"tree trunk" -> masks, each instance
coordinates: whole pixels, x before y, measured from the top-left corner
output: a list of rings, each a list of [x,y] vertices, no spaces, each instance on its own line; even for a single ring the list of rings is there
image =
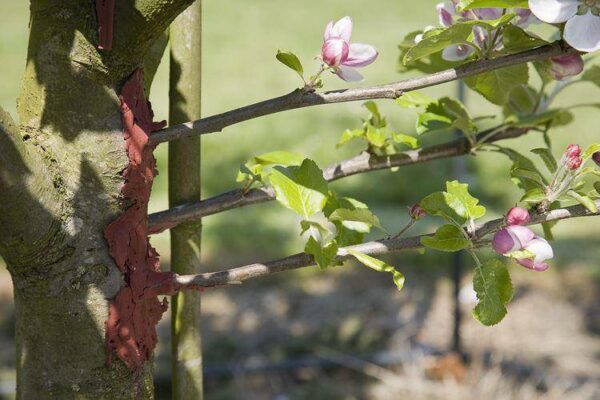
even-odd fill
[[[126,284],[110,253],[102,231],[132,205],[120,195],[124,180],[121,174],[129,163],[124,147],[123,127],[119,96],[122,87],[132,73],[142,66],[147,52],[177,15],[193,0],[123,0],[116,2],[112,50],[98,50],[98,25],[95,5],[92,1],[70,0],[32,0],[28,55],[18,106],[19,125],[15,124],[5,112],[0,112],[0,226],[0,251],[7,263],[15,285],[17,360],[17,396],[23,399],[67,398],[106,399],[153,398],[152,362],[145,362],[138,368],[128,368],[115,356],[111,367],[106,366],[105,326],[110,302]]]

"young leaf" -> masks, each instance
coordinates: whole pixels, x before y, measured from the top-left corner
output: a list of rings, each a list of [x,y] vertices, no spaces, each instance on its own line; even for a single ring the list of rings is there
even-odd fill
[[[305,248],[305,252],[313,256],[315,262],[321,270],[323,270],[330,266],[335,265],[334,261],[335,261],[338,249],[337,242],[333,241],[322,247],[317,240],[310,236],[306,244]]]
[[[485,207],[478,205],[479,201],[478,199],[470,195],[468,191],[468,184],[462,184],[457,181],[447,182],[447,195],[446,197],[448,205],[459,215],[465,218],[470,219],[468,218],[477,219],[482,217],[485,215],[486,211]]]
[[[473,286],[479,300],[478,304],[473,310],[474,317],[484,325],[489,326],[495,325],[503,319],[507,312],[505,305],[513,298],[513,288],[509,273],[505,265],[497,259],[491,259],[484,263],[480,268],[476,268],[474,277]]]
[[[339,208],[328,217],[332,221],[338,221],[342,223],[342,225],[348,229],[363,233],[368,233],[373,225],[374,226],[379,229],[383,230],[379,220],[371,211],[366,208],[357,208],[353,209]]]
[[[322,237],[324,237],[331,233],[328,229],[319,223],[314,221],[306,220],[302,220],[300,223],[301,229],[301,233],[299,234],[303,235],[304,233],[312,228],[317,230],[321,236]]]
[[[440,227],[433,236],[426,236],[421,239],[421,243],[425,246],[436,250],[448,252],[454,252],[468,248],[470,246],[471,242],[467,240],[459,228],[453,225],[446,224]]]
[[[398,105],[405,108],[412,108],[423,107],[435,101],[434,99],[419,92],[415,91],[411,91],[403,94],[395,100]]]
[[[460,11],[468,10],[478,8],[496,7],[501,8],[529,8],[528,0],[460,0],[458,4],[457,9]]]
[[[424,38],[418,43],[408,50],[404,56],[403,61],[405,65],[437,52],[441,51],[447,47],[454,44],[462,44],[467,43],[467,41],[472,32],[473,27],[473,23],[464,23],[456,23],[445,29],[441,29]]]
[[[348,253],[355,257],[360,263],[379,272],[387,272],[392,274],[393,280],[398,289],[400,290],[404,287],[405,278],[403,274],[395,269],[395,268],[380,260],[370,256],[348,248]]]
[[[598,209],[595,202],[590,198],[588,196],[578,193],[577,192],[573,190],[569,190],[567,193],[568,196],[572,198],[578,202],[591,212],[593,213],[597,213]]]
[[[548,148],[538,148],[531,150],[531,152],[537,155],[541,158],[548,169],[551,173],[554,173],[557,169],[557,162],[552,153]]]
[[[504,105],[508,102],[511,91],[516,87],[520,85],[527,85],[529,78],[529,74],[527,64],[521,64],[493,71],[486,72],[473,76],[464,79],[467,86],[473,90],[479,93],[492,103],[498,105]]]
[[[376,128],[372,125],[369,124],[367,128],[366,137],[370,144],[376,147],[383,147],[386,143],[386,139],[387,135],[384,128]]]
[[[277,201],[306,219],[318,212],[322,211],[327,201],[328,191],[328,186],[323,176],[322,170],[317,166],[315,162],[306,158],[300,166],[293,166],[285,168],[281,167],[275,167],[269,176],[270,184],[274,188]]]
[[[502,41],[505,49],[510,53],[516,53],[539,47],[548,43],[544,40],[530,33],[515,25],[507,25],[504,29],[502,37]]]
[[[399,144],[403,144],[407,146],[411,149],[416,149],[420,147],[420,143],[418,139],[412,136],[400,133],[396,133],[392,132],[391,134],[392,138],[395,142]]]
[[[291,52],[278,50],[276,57],[278,61],[285,65],[291,69],[298,73],[301,78],[303,77],[303,68],[301,63],[297,56]]]
[[[336,145],[337,149],[338,148],[342,146],[346,143],[352,140],[357,138],[364,137],[366,133],[363,129],[357,129],[349,130],[351,129],[346,129],[343,133],[340,139]]]
[[[583,162],[587,161],[589,158],[593,156],[593,154],[600,151],[600,143],[596,143],[589,146],[588,147],[583,154],[582,157]]]
[[[534,204],[540,203],[546,199],[546,195],[545,191],[539,188],[535,188],[526,192],[524,196],[521,199],[521,201]]]

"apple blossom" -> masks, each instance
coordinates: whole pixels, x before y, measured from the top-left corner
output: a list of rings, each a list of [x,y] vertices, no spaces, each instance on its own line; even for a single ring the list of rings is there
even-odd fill
[[[378,54],[376,48],[368,44],[356,43],[350,43],[353,25],[350,17],[346,16],[335,23],[332,20],[327,26],[324,35],[324,42],[322,48],[322,58],[324,63],[333,69],[340,78],[346,81],[359,81],[363,79],[361,74],[355,69],[371,64],[377,58]]]
[[[568,169],[572,171],[576,170],[580,168],[583,162],[583,160],[579,157],[572,157],[568,159],[566,163]]]
[[[530,217],[529,212],[525,209],[521,207],[512,207],[508,212],[505,219],[508,225],[525,225],[530,222]]]
[[[563,80],[580,74],[584,68],[584,61],[580,54],[571,54],[569,55],[559,56],[550,59],[548,71],[554,80]]]
[[[458,0],[453,0],[437,4],[436,9],[438,13],[440,25],[444,27],[448,27],[462,20],[492,20],[500,18],[503,14],[503,8],[481,8],[460,12],[457,9]],[[473,47],[463,43],[459,45],[452,45],[445,48],[442,54],[443,59],[454,62],[464,60],[476,51]],[[520,27],[524,28],[536,20],[530,10],[522,9],[511,9],[510,12],[515,12],[516,16],[512,23]],[[474,46],[481,48],[487,45],[488,39],[488,32],[480,27],[475,26],[473,29],[473,36]],[[501,43],[501,36],[497,36],[496,40]],[[501,44],[492,44],[496,47],[500,47]]]
[[[534,258],[516,260],[519,264],[529,269],[540,272],[547,270],[550,266],[545,261],[554,257],[553,249],[549,243],[545,239],[536,236],[535,238],[528,242],[526,246],[524,246],[524,250],[528,251],[534,254]]]
[[[542,21],[551,24],[566,23],[564,28],[563,37],[568,44],[579,51],[590,52],[600,50],[600,1],[596,0],[529,0],[529,7],[535,16]]]
[[[534,232],[530,229],[526,227],[517,225],[509,226],[497,232],[493,237],[492,244],[493,249],[498,253],[503,255],[523,249],[535,236]]]
[[[600,166],[600,151],[595,153],[594,153],[592,157],[592,158],[597,165]]]

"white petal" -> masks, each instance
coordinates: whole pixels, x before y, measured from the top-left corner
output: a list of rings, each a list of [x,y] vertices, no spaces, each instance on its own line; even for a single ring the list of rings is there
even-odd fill
[[[346,60],[342,62],[342,64],[351,67],[362,67],[366,66],[370,64],[377,58],[378,54],[376,48],[370,45],[366,44],[356,43],[352,43],[349,47],[349,52]]]
[[[467,58],[472,54],[474,50],[472,47],[465,45],[452,45],[445,48],[442,53],[442,57],[444,60],[453,62],[465,60]]]
[[[339,77],[345,81],[352,82],[358,82],[363,80],[364,78],[356,69],[349,67],[339,66],[337,69],[336,73]]]
[[[526,250],[530,251],[535,254],[534,263],[535,264],[543,263],[545,260],[552,259],[554,256],[553,250],[549,243],[545,239],[538,237],[530,241],[525,248]]]
[[[332,37],[339,37],[349,43],[351,38],[352,30],[353,23],[350,17],[346,16],[335,23],[332,28],[330,33]]]
[[[580,3],[579,0],[529,0],[529,6],[534,15],[541,20],[548,23],[561,23],[566,21],[573,17],[577,13],[578,7]]]
[[[332,32],[331,34],[333,27],[333,21],[330,21],[327,25],[324,34],[324,41],[326,41],[332,37]]]
[[[600,50],[600,17],[594,16],[589,10],[588,13],[584,15],[577,15],[568,21],[565,27],[564,38],[567,43],[577,50],[585,52],[592,52]]]

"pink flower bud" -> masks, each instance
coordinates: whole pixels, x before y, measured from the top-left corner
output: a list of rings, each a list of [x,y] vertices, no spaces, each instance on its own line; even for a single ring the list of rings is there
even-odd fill
[[[492,242],[492,246],[495,251],[500,254],[505,254],[520,250],[530,242],[535,236],[534,232],[525,226],[513,225],[499,231],[494,236]]]
[[[600,166],[600,151],[598,151],[593,154],[592,158],[597,165]]]
[[[409,212],[410,217],[414,220],[419,220],[426,216],[427,214],[425,210],[418,204],[414,204],[410,209]]]
[[[568,169],[573,171],[579,169],[582,164],[583,160],[579,157],[572,157],[568,159],[566,163]]]
[[[332,38],[325,41],[322,47],[322,57],[324,62],[328,65],[333,67],[338,66],[348,57],[349,49],[349,44],[341,38]]]
[[[575,144],[570,144],[567,148],[565,155],[570,158],[575,157],[579,157],[581,154],[581,149],[579,145]]]
[[[527,210],[521,207],[514,207],[509,210],[506,216],[506,221],[508,225],[527,225],[530,221],[530,216]]]
[[[559,56],[550,59],[550,66],[548,71],[552,77],[556,80],[564,80],[570,77],[575,76],[579,74],[583,71],[584,67],[584,62],[580,54],[571,54],[569,55]]]

